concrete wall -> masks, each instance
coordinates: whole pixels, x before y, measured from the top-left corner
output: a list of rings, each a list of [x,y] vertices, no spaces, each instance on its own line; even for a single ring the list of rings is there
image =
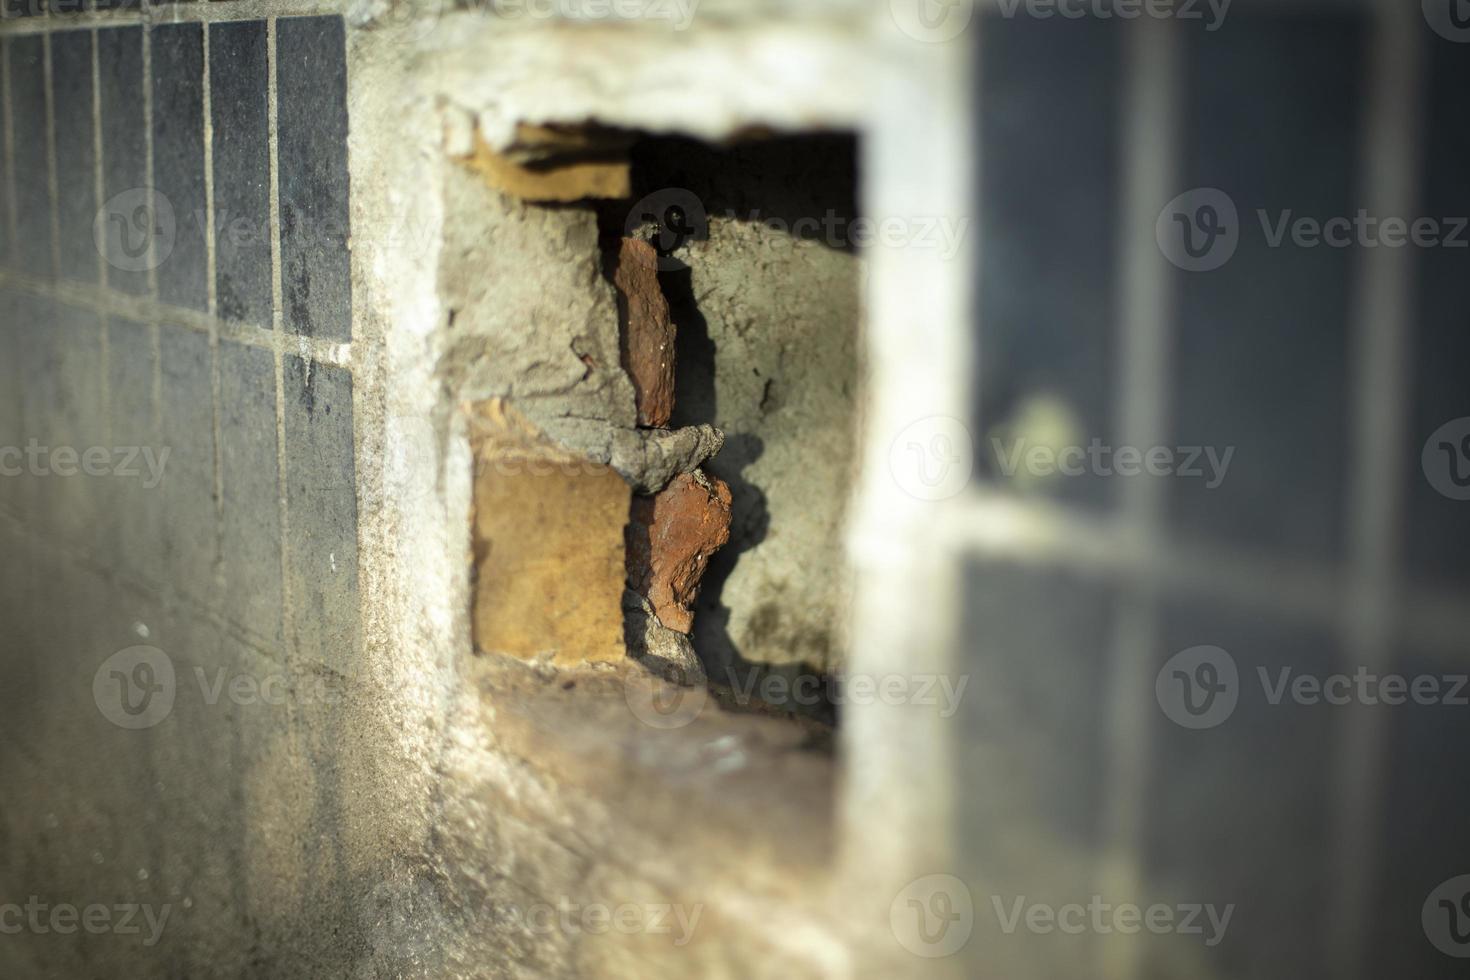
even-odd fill
[[[664,726],[649,675],[630,664],[562,671],[475,655],[471,638],[469,402],[503,395],[572,444],[592,452],[610,426],[631,426],[631,388],[617,371],[583,385],[579,351],[616,365],[618,311],[603,277],[595,212],[543,209],[498,196],[452,158],[454,127],[486,107],[454,83],[459,67],[517,48],[506,27],[475,12],[440,15],[433,28],[370,12],[238,3],[39,14],[4,25],[3,430],[5,446],[119,447],[139,474],[65,476],[67,465],[0,480],[4,643],[3,729],[0,893],[41,916],[0,943],[0,970],[11,976],[667,976],[832,975],[848,968],[847,929],[834,903],[833,764],[801,725],[724,715],[699,691],[671,691],[685,713]],[[790,114],[790,99],[820,106],[824,122],[851,127],[851,97],[810,99],[774,84],[765,97],[712,85],[703,104],[682,109],[689,131],[713,137]],[[670,39],[658,26],[629,35],[617,26],[568,37],[546,30],[519,42],[527,71],[546,74],[573,49],[658,52]],[[730,78],[809,28],[751,22]],[[633,92],[597,114],[633,126],[647,100]],[[95,929],[66,929],[68,907],[109,909]],[[840,32],[822,28],[828,60],[849,54]],[[632,918],[631,928],[600,928],[598,909]],[[720,51],[735,20],[695,42]],[[745,841],[756,814],[770,832]],[[571,92],[561,113],[586,115]]]
[[[1463,707],[1278,704],[1240,686],[1234,716],[1203,728],[1177,723],[1167,693],[1176,654],[1213,644],[1240,669],[1457,677],[1465,661],[1463,513],[1451,473],[1426,468],[1432,434],[1465,413],[1458,252],[1270,250],[1258,239],[1210,274],[1173,266],[1155,225],[1179,192],[1213,183],[1252,207],[1462,215],[1464,50],[1413,5],[1315,4],[1291,14],[1242,2],[1226,26],[1041,18],[914,21],[899,4],[704,4],[689,28],[502,16],[479,7],[231,2],[6,13],[0,50],[4,171],[0,197],[0,451],[20,449],[21,474],[1,477],[0,970],[7,976],[960,976],[1454,976],[1461,944],[1431,914],[1463,895]],[[476,143],[504,152],[522,125],[588,124],[706,147],[766,136],[851,142],[816,172],[844,176],[855,151],[859,210],[910,231],[853,254],[822,244],[770,260],[789,235],[739,215],[745,189],[714,166],[709,236],[683,250],[716,372],[678,422],[715,421],[765,446],[720,457],[769,497],[771,529],[808,515],[784,555],[772,535],[744,553],[721,593],[735,654],[797,673],[824,659],[804,628],[830,619],[849,569],[856,587],[839,662],[871,695],[843,707],[841,728],[724,710],[703,686],[670,686],[632,663],[476,653],[472,635],[475,406],[502,398],[562,444],[630,478],[669,458],[663,436],[636,431],[632,389],[616,364],[617,298],[601,267],[607,215],[503,196],[463,163]],[[992,439],[1234,444],[1233,481],[1217,494],[1179,480],[1011,478],[992,456]],[[1085,906],[1095,894],[1112,904],[1234,907],[1226,937],[1005,927],[1014,905]],[[760,644],[752,604],[809,555],[791,631]],[[70,476],[70,456],[27,459],[30,442],[94,453],[91,475]],[[767,363],[774,335],[787,391],[729,374]],[[953,249],[912,235],[975,218]],[[856,377],[860,419],[848,429],[838,394]],[[744,326],[779,316],[767,332],[743,356]],[[159,193],[175,206],[171,233],[152,221]],[[850,194],[836,179],[796,211]],[[836,492],[856,459],[856,497]]]

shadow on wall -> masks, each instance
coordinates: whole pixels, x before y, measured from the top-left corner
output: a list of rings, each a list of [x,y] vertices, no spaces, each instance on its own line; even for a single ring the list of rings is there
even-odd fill
[[[703,208],[709,234],[683,242],[659,278],[677,328],[674,427],[711,423],[726,433],[725,448],[706,468],[729,485],[733,496],[732,540],[712,558],[695,607],[693,641],[713,683],[736,690],[737,701],[759,694],[758,682],[768,674],[826,676],[841,666],[846,595],[841,528],[856,461],[855,395],[858,383],[859,271],[850,231],[856,218],[856,140],[846,135],[773,139],[723,149],[678,139],[647,140],[634,148],[634,199],[676,188],[692,193]],[[830,704],[777,706],[831,718]]]

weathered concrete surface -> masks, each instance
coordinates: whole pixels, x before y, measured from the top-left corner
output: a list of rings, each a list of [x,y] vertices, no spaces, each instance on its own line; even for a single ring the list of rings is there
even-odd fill
[[[726,152],[680,141],[650,147],[636,163],[648,187],[670,186],[681,177],[703,203],[710,217],[707,239],[688,241],[674,256],[689,268],[662,274],[679,330],[676,425],[712,423],[726,434],[725,446],[706,468],[731,486],[734,496],[731,544],[715,559],[696,610],[694,642],[714,678],[727,682],[742,662],[827,672],[844,664],[848,594],[842,529],[857,467],[861,323],[861,264],[847,236],[854,207],[853,143],[837,137],[753,143]],[[813,238],[794,235],[801,218],[816,218],[822,230]]]
[[[474,468],[465,403],[510,396],[552,437],[601,457],[641,489],[656,490],[720,448],[712,427],[638,434],[633,388],[619,368],[615,292],[599,274],[596,221],[580,210],[529,207],[498,194],[445,157],[443,114],[460,70],[477,79],[477,107],[496,119],[601,117],[613,125],[655,124],[721,139],[753,127],[845,126],[860,118],[866,98],[843,75],[859,74],[867,39],[861,21],[763,24],[729,8],[721,21],[679,39],[661,31],[537,24],[499,32],[484,44],[444,16],[433,43],[462,48],[450,70],[441,51],[420,52],[419,24],[399,21],[348,31],[354,323],[352,422],[361,563],[358,636],[337,638],[304,662],[190,593],[207,582],[132,573],[130,562],[151,563],[157,500],[106,500],[79,545],[46,523],[51,487],[0,486],[23,519],[0,521],[0,616],[7,624],[1,722],[0,902],[34,893],[52,902],[144,902],[173,906],[162,943],[144,947],[135,936],[31,935],[0,943],[0,974],[8,976],[549,977],[846,977],[856,943],[843,919],[851,894],[833,895],[833,760],[808,748],[809,732],[776,719],[729,718],[708,705],[682,729],[657,730],[631,709],[647,673],[635,665],[566,671],[473,654],[470,516]],[[114,650],[143,641],[169,652],[180,680],[172,715],[152,730],[128,732],[110,723],[90,700],[94,672]],[[525,928],[528,911],[593,902],[677,902],[705,907],[693,943],[676,948],[667,934]],[[0,404],[48,405],[96,378],[78,348],[61,358],[50,337],[27,346],[0,339],[25,357],[1,362]],[[112,439],[156,440],[151,347],[114,337],[108,364]],[[196,675],[288,683],[279,701],[207,700]],[[237,0],[221,18],[306,13],[305,5]],[[275,430],[251,424],[259,442],[236,462],[248,470]],[[0,334],[48,319],[30,312],[0,321]],[[269,489],[252,500],[264,516],[278,503]],[[295,355],[267,351],[264,372]]]

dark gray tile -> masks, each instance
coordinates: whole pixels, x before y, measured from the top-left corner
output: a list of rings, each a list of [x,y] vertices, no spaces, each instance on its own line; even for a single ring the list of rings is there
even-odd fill
[[[93,34],[89,30],[53,33],[51,41],[51,61],[55,119],[60,267],[63,276],[91,283],[99,282],[99,256],[94,237],[93,227],[98,208],[95,174],[96,159],[93,120]]]
[[[987,150],[979,188],[981,243],[979,330],[976,365],[979,398],[972,430],[981,448],[977,461],[987,479],[1009,483],[990,440],[1000,437],[1008,448],[1016,441],[1009,429],[1038,404],[1062,404],[1074,420],[1081,446],[1094,437],[1112,443],[1115,416],[1117,236],[1119,146],[1117,105],[1121,80],[1121,32],[1116,21],[989,17],[986,21],[979,64],[980,135]],[[1091,475],[1052,481],[1044,490],[1068,501],[1101,507],[1113,499],[1113,482]]]
[[[201,602],[212,603],[215,598],[214,575],[218,539],[215,504],[215,452],[213,430],[211,359],[207,334],[166,324],[160,327],[162,446],[169,450],[162,481],[154,492],[161,495],[165,518],[163,540],[166,579]]]
[[[173,24],[154,27],[151,37],[151,50],[154,186],[170,203],[175,229],[171,250],[156,272],[160,300],[205,312],[208,308],[203,105],[203,31],[199,24]]]
[[[320,664],[347,675],[355,658],[357,627],[357,513],[355,480],[352,378],[346,371],[288,356],[285,362],[284,389],[288,520],[287,553],[287,585],[292,597],[293,622],[288,623],[287,637],[302,664]]]
[[[1434,703],[1380,707],[1384,728],[1389,734],[1389,748],[1384,769],[1386,784],[1378,797],[1385,836],[1377,851],[1368,947],[1372,957],[1369,976],[1410,976],[1432,980],[1464,977],[1464,959],[1452,959],[1429,943],[1421,916],[1432,892],[1447,880],[1470,873],[1470,837],[1465,833],[1464,816],[1470,806],[1470,709],[1466,702],[1470,687],[1465,682],[1466,649],[1448,661],[1410,653],[1391,669],[1408,680],[1433,678],[1438,690]],[[1453,911],[1460,935],[1470,935],[1463,905]],[[1444,922],[1452,911],[1432,906],[1429,913]],[[1470,946],[1469,940],[1458,944],[1462,950]]]
[[[10,19],[40,16],[46,11],[46,0],[3,0],[3,19]]]
[[[1470,420],[1459,428],[1443,429],[1455,419],[1470,419],[1470,387],[1465,384],[1465,367],[1470,364],[1470,340],[1466,312],[1470,305],[1470,229],[1459,230],[1457,247],[1416,248],[1413,257],[1418,266],[1415,311],[1411,427],[1400,461],[1408,496],[1405,554],[1409,574],[1420,582],[1454,586],[1470,585],[1470,459]],[[1434,36],[1431,42],[1426,133],[1428,142],[1418,214],[1439,220],[1470,215],[1470,188],[1464,178],[1470,166],[1470,137],[1457,93],[1470,83],[1470,48]],[[1444,236],[1455,234],[1445,221]]]
[[[1331,845],[1334,742],[1339,735],[1342,707],[1296,702],[1288,693],[1276,698],[1285,671],[1288,686],[1304,675],[1319,678],[1353,670],[1337,657],[1334,637],[1313,628],[1202,603],[1177,603],[1166,609],[1152,682],[1165,688],[1147,691],[1153,735],[1149,786],[1143,808],[1146,879],[1156,891],[1145,900],[1236,906],[1222,942],[1210,947],[1198,941],[1149,943],[1145,976],[1155,978],[1185,975],[1276,978],[1322,976],[1336,871]],[[1219,713],[1200,712],[1205,728],[1184,727],[1165,714],[1163,696],[1178,708],[1176,696]],[[1214,661],[1215,674],[1203,674],[1198,661],[1182,662],[1172,658],[1203,645],[1220,649],[1228,659]],[[1222,687],[1213,703],[1202,682]]]
[[[1272,248],[1258,212],[1274,227],[1283,214],[1325,220],[1355,214],[1365,30],[1356,16],[1254,16],[1240,11],[1217,33],[1191,35],[1187,49],[1183,186],[1161,190],[1160,210],[1175,194],[1196,188],[1217,188],[1230,196],[1238,212],[1239,248],[1223,267],[1205,272],[1175,271],[1179,302],[1172,388],[1176,445],[1236,450],[1224,482],[1212,489],[1195,480],[1171,480],[1171,518],[1180,532],[1330,561],[1342,554],[1351,408],[1347,392],[1350,335],[1349,302],[1359,255],[1354,248],[1299,247],[1288,237]]]
[[[141,4],[141,0],[95,0],[96,9],[101,10],[127,10],[140,8]]]
[[[348,244],[349,214],[345,48],[344,27],[341,17],[282,18],[277,24],[277,57],[280,199],[283,305],[287,329],[299,334],[343,341],[351,337],[351,298]]]
[[[223,340],[219,349],[221,384],[220,409],[223,500],[222,548],[226,603],[231,620],[278,651],[282,643],[282,573],[274,361],[271,353]]]
[[[107,246],[108,280],[110,287],[133,294],[145,294],[148,289],[148,269],[154,247],[164,244],[156,216],[150,212],[147,173],[142,34],[140,27],[99,29],[97,39],[103,158],[103,200],[112,229]]]
[[[1083,975],[1091,958],[1088,939],[1058,944],[1055,937],[1003,931],[992,909],[992,901],[1009,907],[1017,897],[1058,904],[1087,900],[1087,885],[1078,884],[1075,893],[1054,892],[1060,881],[1086,882],[1090,873],[1087,855],[1098,845],[1107,760],[1103,736],[1106,669],[1115,611],[1112,588],[1069,573],[1004,564],[974,564],[966,572],[961,676],[968,676],[958,712],[947,724],[955,726],[958,780],[955,788],[965,867],[988,891],[974,894],[976,934],[968,943],[979,964],[994,955],[992,962],[1046,964],[1050,975]],[[1041,850],[1049,857],[1045,867],[1035,859]]]
[[[44,43],[40,36],[8,38],[10,86],[14,161],[16,240],[12,258],[16,267],[31,274],[49,276],[53,274],[51,216],[53,204],[49,178]]]
[[[56,16],[74,16],[86,12],[88,0],[47,0],[50,12]]]
[[[210,35],[213,183],[215,198],[216,279],[218,312],[222,317],[270,329],[272,320],[271,253],[269,231],[269,185],[267,37],[263,21],[212,24]]]

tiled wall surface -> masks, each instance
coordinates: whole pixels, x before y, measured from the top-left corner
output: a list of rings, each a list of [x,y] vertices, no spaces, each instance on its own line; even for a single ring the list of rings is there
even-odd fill
[[[1469,151],[1459,103],[1470,66],[1470,48],[1437,37],[1416,19],[1407,33],[1349,6],[1288,14],[1240,6],[1217,34],[1190,25],[995,17],[987,21],[979,64],[982,236],[973,430],[991,465],[976,498],[1016,505],[1055,529],[1053,550],[1020,563],[982,550],[970,556],[965,666],[981,694],[966,705],[960,815],[975,887],[974,963],[1020,976],[1171,977],[1462,976],[1464,966],[1429,943],[1420,913],[1436,886],[1469,870],[1470,708],[1449,705],[1271,704],[1259,674],[1434,676],[1448,689],[1470,669],[1465,507],[1426,480],[1420,452],[1439,425],[1468,415],[1465,250],[1270,246],[1257,210],[1323,219],[1378,208],[1399,173],[1414,191],[1408,217],[1466,215]],[[1235,448],[1226,479],[1082,477],[1024,486],[995,467],[991,439],[1025,433],[1028,403],[1068,416],[1079,444]],[[1002,932],[991,903],[1034,902],[1235,903],[1226,941],[1208,947],[1199,937]],[[1156,266],[1153,219],[1177,192],[1223,189],[1239,208],[1240,246],[1223,267],[1198,273],[1168,267],[1152,288],[1130,287],[1130,227]],[[1154,685],[1172,655],[1205,644],[1224,649],[1238,668],[1235,712],[1218,724],[1189,729],[1167,717]],[[1145,117],[1166,148],[1174,182],[1150,201],[1127,199],[1129,113],[1163,91],[1178,111]],[[1365,283],[1397,275],[1412,267],[1386,317],[1364,318]],[[1365,146],[1390,160],[1370,170]]]
[[[305,833],[289,862],[245,820],[246,809],[269,804],[330,826],[343,820],[332,781],[333,700],[309,696],[312,682],[346,683],[359,649],[352,299],[348,275],[346,43],[340,16],[252,17],[244,4],[190,5],[187,20],[112,3],[29,11],[13,0],[5,16],[36,15],[3,31],[0,59],[0,447],[103,448],[119,470],[100,476],[26,472],[0,479],[0,617],[10,624],[0,654],[8,680],[0,694],[1,782],[35,787],[38,810],[0,815],[0,890],[63,902],[87,895],[172,906],[174,921],[158,947],[119,940],[46,946],[45,967],[140,964],[135,975],[242,975],[311,953],[281,948],[298,929],[340,929],[344,886],[324,832]],[[141,644],[164,652],[175,671],[171,714],[142,732],[116,727],[94,703],[93,674],[115,652]],[[237,700],[214,682],[277,680],[283,701]],[[49,842],[58,813],[97,831],[86,844]],[[294,804],[251,784],[260,763],[301,792]],[[0,974],[36,975],[23,943],[0,947]],[[215,840],[210,849],[169,842]]]
[[[134,546],[99,557],[147,582],[165,583],[227,617],[234,627],[277,648],[288,637],[322,663],[338,657],[330,647],[352,647],[356,539],[352,448],[351,291],[348,283],[345,54],[343,24],[336,16],[169,24],[74,29],[54,15],[47,33],[4,38],[6,250],[0,278],[8,294],[39,306],[36,314],[13,321],[24,346],[55,344],[56,366],[78,369],[56,379],[88,392],[93,402],[79,424],[171,451],[160,491],[96,515],[102,523],[157,526]],[[19,418],[19,432],[46,438],[56,407],[42,400]],[[64,345],[49,327],[56,320],[74,325]],[[264,543],[287,546],[284,559],[270,560]],[[67,543],[88,549],[96,539],[78,538]]]

